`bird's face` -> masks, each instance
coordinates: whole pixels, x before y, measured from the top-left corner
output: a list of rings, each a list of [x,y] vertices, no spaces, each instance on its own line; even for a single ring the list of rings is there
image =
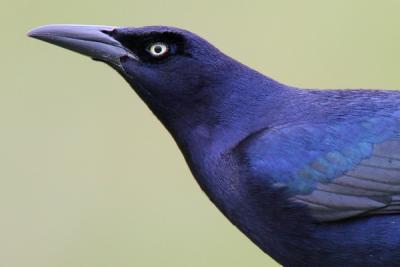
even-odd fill
[[[204,104],[204,95],[217,94],[216,92],[210,92],[210,85],[224,79],[223,75],[218,75],[225,73],[230,60],[205,40],[190,32],[171,27],[159,26],[152,26],[137,28],[125,27],[68,25],[49,25],[34,29],[27,35],[66,48],[91,57],[96,60],[105,62],[117,70],[131,85],[156,114],[162,117],[162,113],[168,112],[176,115],[196,106]]]

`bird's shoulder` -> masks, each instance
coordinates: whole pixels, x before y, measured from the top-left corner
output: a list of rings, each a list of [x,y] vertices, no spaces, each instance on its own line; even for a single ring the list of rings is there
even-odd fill
[[[244,163],[251,175],[267,186],[283,188],[287,191],[292,201],[305,206],[318,221],[331,221],[356,216],[367,213],[396,213],[400,211],[400,112],[386,113],[376,113],[369,116],[325,122],[309,122],[291,123],[270,128],[266,127],[249,135],[236,146],[235,153]]]

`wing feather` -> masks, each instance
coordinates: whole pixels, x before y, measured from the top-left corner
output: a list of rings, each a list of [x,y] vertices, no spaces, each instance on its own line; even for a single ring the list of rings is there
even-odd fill
[[[293,198],[296,202],[304,204],[310,209],[313,216],[320,221],[329,221],[338,220],[361,215],[371,215],[400,213],[400,160],[396,159],[400,156],[400,140],[386,142],[381,144],[374,145],[371,156],[361,161],[352,169],[326,183],[319,182],[311,193],[304,195],[298,194]],[[317,208],[319,207],[326,207],[325,209]]]
[[[360,216],[367,216],[392,213],[400,213],[400,119],[396,117],[385,116],[332,125],[322,124],[293,125],[266,131],[260,134],[253,140],[246,142],[246,157],[253,173],[260,177],[268,177],[269,181],[280,186],[284,185],[291,196],[291,200],[308,208],[312,216],[317,220],[322,222],[338,220]]]

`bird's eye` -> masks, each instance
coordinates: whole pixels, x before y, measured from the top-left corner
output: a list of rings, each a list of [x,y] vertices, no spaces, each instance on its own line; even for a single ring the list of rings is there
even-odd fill
[[[151,44],[148,48],[149,53],[154,57],[160,57],[166,55],[168,53],[169,47],[164,43],[153,43],[155,44]]]

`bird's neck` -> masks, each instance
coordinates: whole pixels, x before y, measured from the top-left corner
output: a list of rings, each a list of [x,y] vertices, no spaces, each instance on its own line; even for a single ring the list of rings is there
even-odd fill
[[[166,120],[161,119],[176,141],[195,177],[203,189],[210,195],[217,195],[221,192],[211,192],[222,185],[215,186],[217,177],[215,173],[220,170],[220,159],[244,139],[251,134],[271,126],[284,103],[292,89],[281,84],[249,68],[240,66],[235,72],[231,73],[230,78],[226,80],[216,88],[210,88],[210,91],[223,93],[216,93],[216,97],[210,101],[211,105],[204,107],[194,107],[177,118]]]
[[[186,109],[177,116],[164,120],[160,118],[166,127],[171,133],[180,147],[184,149],[183,153],[193,153],[210,154],[211,150],[216,153],[220,153],[234,146],[249,135],[255,132],[269,127],[274,124],[275,119],[280,116],[279,112],[285,104],[288,99],[291,99],[293,94],[296,90],[275,81],[247,67],[240,64],[230,72],[229,78],[225,79],[224,82],[207,90],[214,93],[207,95],[210,99],[207,105],[199,106],[193,105],[190,109]]]

